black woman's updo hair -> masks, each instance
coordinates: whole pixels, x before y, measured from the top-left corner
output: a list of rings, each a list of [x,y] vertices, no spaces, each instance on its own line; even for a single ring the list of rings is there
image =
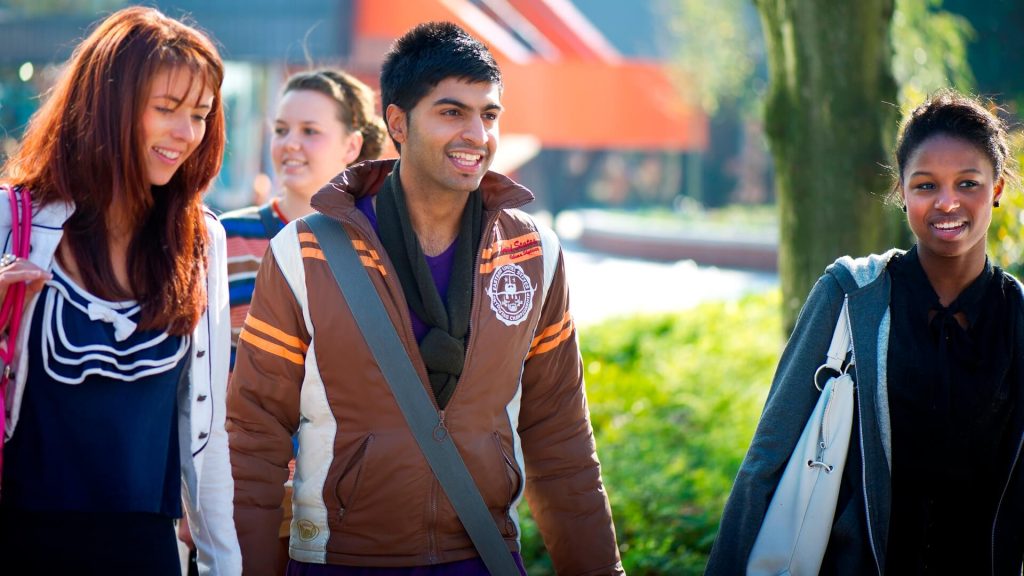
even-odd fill
[[[894,193],[898,196],[906,166],[914,152],[926,141],[932,137],[942,135],[962,140],[974,146],[991,161],[995,180],[1001,178],[1010,179],[1014,173],[1013,162],[1007,135],[1007,126],[986,103],[977,98],[969,97],[949,88],[936,93],[909,114],[902,124],[895,152],[897,172],[894,179]]]

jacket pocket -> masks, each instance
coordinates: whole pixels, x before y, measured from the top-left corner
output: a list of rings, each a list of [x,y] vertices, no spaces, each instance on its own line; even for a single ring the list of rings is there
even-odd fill
[[[502,444],[500,435],[495,431],[492,436],[499,453],[502,459],[504,466],[506,485],[507,490],[505,499],[504,514],[504,522],[500,525],[503,536],[514,537],[517,535],[516,526],[512,518],[512,507],[519,495],[522,484],[522,479],[520,471],[514,460],[507,453]]]
[[[364,465],[369,451],[374,440],[374,434],[368,434],[348,461],[336,486],[335,493],[339,503],[338,520],[342,520],[345,516],[347,511],[353,507],[357,498]]]

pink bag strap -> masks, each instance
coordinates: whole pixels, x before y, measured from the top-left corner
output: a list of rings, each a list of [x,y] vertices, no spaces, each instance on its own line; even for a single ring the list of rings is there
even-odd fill
[[[24,303],[27,288],[24,282],[9,285],[0,308],[0,327],[6,326],[7,337],[0,351],[0,357],[5,368],[0,376],[0,477],[2,477],[3,451],[6,423],[6,391],[12,372],[12,365],[23,313]],[[25,188],[5,186],[9,198],[11,217],[11,235],[12,253],[19,258],[28,258],[30,250],[31,218],[31,201],[29,191]]]
[[[31,202],[30,195],[26,189],[17,187],[6,187],[11,210],[11,235],[12,253],[19,258],[27,258],[30,251],[31,217]],[[14,354],[15,344],[22,319],[26,289],[25,282],[9,286],[0,309],[0,326],[6,324],[7,341],[6,346],[0,347],[0,356],[6,367],[7,376],[9,375]]]

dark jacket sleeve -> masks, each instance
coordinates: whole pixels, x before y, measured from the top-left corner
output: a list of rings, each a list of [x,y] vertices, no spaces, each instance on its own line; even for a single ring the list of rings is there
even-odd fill
[[[712,576],[745,574],[748,558],[772,497],[790,456],[818,399],[818,392],[813,383],[814,373],[823,362],[843,303],[843,293],[835,279],[827,274],[821,277],[812,289],[798,317],[796,325],[779,362],[764,409],[753,439],[733,485],[705,573]]]

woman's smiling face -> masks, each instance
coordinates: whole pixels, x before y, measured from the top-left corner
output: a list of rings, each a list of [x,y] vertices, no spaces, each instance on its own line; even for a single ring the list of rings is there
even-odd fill
[[[357,132],[351,132],[339,118],[338,103],[318,91],[298,89],[289,91],[284,94],[279,105],[274,123],[271,149],[275,173],[282,186],[289,192],[307,200],[358,157],[362,143],[362,136]]]
[[[143,149],[143,163],[147,180],[152,185],[166,185],[181,166],[199,146],[206,133],[206,117],[210,113],[214,99],[214,92],[207,87],[186,68],[179,66],[165,69],[155,74],[151,82],[148,97],[141,116],[140,126]]]
[[[937,134],[922,142],[910,156],[901,176],[902,197],[907,209],[907,219],[918,243],[918,249],[923,257],[984,259],[987,230],[991,220],[993,203],[1002,194],[1003,180],[997,177],[992,162],[984,152],[965,140],[943,134]]]

